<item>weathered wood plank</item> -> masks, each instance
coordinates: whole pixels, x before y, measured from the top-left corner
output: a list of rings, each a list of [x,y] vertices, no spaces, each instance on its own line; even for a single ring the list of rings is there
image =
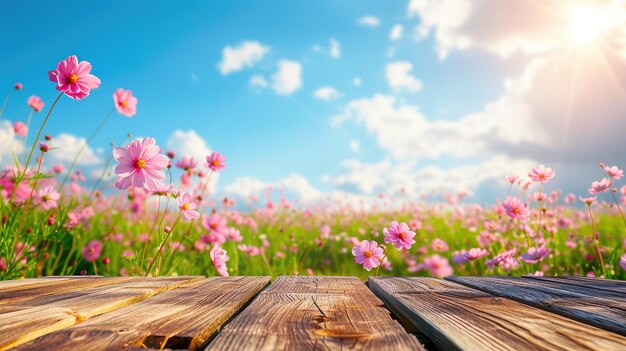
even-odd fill
[[[543,309],[592,325],[626,336],[626,304],[623,299],[623,295],[599,290],[598,296],[592,296],[591,289],[582,287],[576,288],[555,284],[549,285],[545,282],[523,278],[507,277],[455,277],[445,278],[451,281],[492,294],[512,299],[522,303]]]
[[[94,316],[108,312],[146,299],[156,294],[201,279],[196,277],[168,277],[166,278],[155,278],[140,280],[133,280],[110,286],[100,287],[84,290],[78,296],[71,292],[66,293],[59,296],[54,295],[46,297],[53,301],[47,304],[42,299],[37,301],[38,306],[27,308],[21,306],[15,311],[1,314],[0,333],[0,351],[29,341],[43,335],[74,325]]]
[[[52,350],[65,350],[79,348],[84,351],[120,349],[126,347],[151,348],[155,349],[166,348],[195,350],[204,345],[224,323],[269,283],[271,277],[235,277],[221,278],[206,279],[165,292],[143,301],[90,319],[77,325],[48,334],[19,346],[15,350],[47,349]]]
[[[442,350],[608,350],[624,350],[626,346],[626,338],[607,331],[510,300],[497,297],[453,283],[431,278],[419,278],[369,277],[369,286],[396,314],[402,316],[420,330]]]
[[[552,277],[545,276],[543,277],[527,276],[526,278],[546,281],[550,281],[555,283],[572,285],[572,286],[589,288],[593,289],[609,291],[615,293],[626,294],[626,281],[613,280],[600,278],[594,278],[574,276]]]
[[[384,309],[381,301],[373,295],[361,281],[353,277],[289,277],[281,276],[267,289],[260,293],[254,301],[221,331],[205,350],[345,350],[360,349],[383,350],[424,350],[416,338],[406,332],[397,322],[393,321],[388,311]]]
[[[28,279],[24,279],[8,280],[0,281],[0,291],[21,286],[36,285],[44,284],[57,281],[65,281],[69,280],[74,276],[66,278],[54,277],[32,278]]]

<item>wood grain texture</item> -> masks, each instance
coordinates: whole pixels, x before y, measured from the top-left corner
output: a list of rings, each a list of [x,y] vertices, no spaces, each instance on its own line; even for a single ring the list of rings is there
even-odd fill
[[[53,350],[115,350],[127,347],[135,347],[139,349],[151,348],[156,349],[164,348],[196,350],[204,345],[219,329],[223,324],[269,283],[270,277],[222,277],[206,279],[165,292],[145,300],[93,318],[69,328],[45,335],[19,346],[14,350],[31,350],[35,348]]]
[[[616,293],[626,294],[626,281],[614,280],[599,278],[595,278],[574,276],[552,277],[541,277],[529,276],[524,278],[548,281],[561,284],[566,284],[578,287],[583,287],[592,289],[603,290]]]
[[[504,297],[552,312],[604,329],[626,336],[626,305],[623,295],[609,291],[595,290],[588,288],[571,286],[543,281],[512,277],[447,277],[448,280],[495,295]]]
[[[299,276],[289,277],[281,276],[267,289],[260,293],[254,301],[222,330],[205,350],[351,350],[355,349],[376,350],[424,350],[416,338],[406,332],[401,325],[394,321],[379,299],[374,296],[361,281],[353,277],[305,277]]]
[[[140,280],[131,280],[112,285],[83,290],[78,295],[73,292],[66,292],[59,295],[47,295],[36,301],[36,306],[30,307],[22,304],[35,301],[31,300],[18,302],[19,307],[15,311],[0,314],[0,351],[29,341],[46,334],[74,325],[94,316],[108,312],[145,299],[159,293],[201,279],[196,277],[168,277],[166,278],[155,278]]]
[[[608,350],[626,350],[626,338],[607,331],[510,300],[501,298],[453,283],[432,278],[419,278],[369,277],[369,286],[393,311],[412,323],[442,350]]]

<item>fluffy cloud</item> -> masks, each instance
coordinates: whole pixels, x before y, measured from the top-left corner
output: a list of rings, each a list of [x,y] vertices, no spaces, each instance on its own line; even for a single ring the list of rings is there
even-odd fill
[[[336,99],[340,96],[340,94],[334,87],[330,86],[323,86],[325,87],[318,88],[314,93],[315,98],[325,101],[328,101]]]
[[[50,151],[47,155],[48,161],[54,162],[71,163],[80,149],[85,144],[86,139],[82,137],[78,137],[67,133],[61,133],[48,142],[48,146],[55,149]],[[92,166],[101,164],[102,160],[92,148],[87,145],[82,152],[76,163],[77,166]]]
[[[379,18],[376,17],[372,15],[367,15],[358,19],[357,23],[361,25],[373,27],[375,27],[379,26],[380,22]]]
[[[404,27],[400,24],[397,24],[392,27],[392,28],[389,35],[390,40],[395,41],[397,41],[401,39],[402,37]]]
[[[412,92],[416,92],[422,90],[422,85],[421,81],[414,77],[411,73],[413,69],[412,64],[406,61],[398,61],[387,64],[386,69],[386,75],[387,81],[390,87],[398,91],[405,90]]]
[[[296,61],[286,60],[280,60],[278,63],[278,71],[272,75],[272,83],[271,85],[277,94],[282,95],[288,95],[299,89],[302,85],[302,69],[300,63]]]
[[[269,187],[281,189],[283,194],[293,199],[298,199],[303,202],[309,202],[321,199],[323,194],[309,183],[308,180],[299,174],[294,173],[287,177],[274,182],[264,182],[254,178],[248,177],[242,177],[238,178],[232,183],[224,187],[224,192],[244,198],[248,198],[253,195],[256,196],[261,196]]]
[[[19,140],[20,138],[15,134],[11,122],[4,120],[0,122],[0,145],[3,145],[0,148],[0,165],[4,167],[4,166],[13,165],[14,161],[13,154],[15,154],[18,158],[23,151],[23,143]]]
[[[166,142],[166,151],[175,151],[178,159],[184,156],[189,156],[194,158],[201,164],[205,162],[206,158],[212,151],[204,139],[197,134],[194,130],[185,131],[179,130],[175,130],[169,137]]]
[[[239,71],[247,67],[251,67],[263,58],[263,57],[270,49],[269,47],[265,46],[258,42],[254,41],[245,41],[235,47],[228,46],[223,49],[222,54],[222,60],[219,62],[218,67],[222,75],[227,75],[233,72]]]
[[[336,59],[340,57],[341,55],[340,43],[336,40],[337,39],[332,38],[330,40],[330,55],[331,57]]]
[[[269,87],[269,83],[266,80],[262,75],[253,75],[250,79],[249,81],[249,85],[252,87],[256,87],[265,88]]]

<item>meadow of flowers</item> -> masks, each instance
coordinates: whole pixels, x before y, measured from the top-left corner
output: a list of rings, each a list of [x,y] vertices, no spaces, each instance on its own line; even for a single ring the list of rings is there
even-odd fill
[[[36,95],[25,99],[30,111],[25,113],[24,121],[11,121],[15,135],[32,145],[0,171],[0,279],[54,275],[94,274],[107,275],[354,275],[364,278],[368,275],[423,275],[441,277],[452,275],[588,275],[626,280],[626,221],[620,206],[626,205],[626,185],[620,184],[624,173],[619,167],[600,164],[598,179],[577,194],[563,194],[550,186],[557,171],[541,165],[522,175],[508,175],[509,192],[486,207],[464,203],[465,194],[443,193],[444,201],[427,202],[422,199],[400,200],[381,194],[376,202],[365,204],[330,198],[307,205],[293,205],[285,197],[273,203],[277,189],[268,189],[264,198],[247,199],[247,210],[233,198],[215,198],[210,193],[212,177],[227,167],[226,158],[216,151],[200,160],[162,150],[154,138],[135,139],[113,148],[97,182],[88,185],[81,170],[75,167],[76,160],[113,113],[133,118],[138,102],[132,91],[121,88],[113,92],[113,106],[75,156],[73,164],[44,166],[48,153],[64,152],[63,147],[48,147],[52,137],[44,133],[47,122],[56,118],[54,108],[66,98],[82,100],[100,86],[100,79],[91,73],[92,64],[70,55],[49,72],[49,79],[59,94],[49,106]],[[8,103],[23,103],[18,82],[5,99],[0,114]],[[41,125],[30,125],[34,113],[46,113]],[[105,181],[109,162],[114,165],[115,182]],[[174,179],[172,169],[179,169],[182,175]]]

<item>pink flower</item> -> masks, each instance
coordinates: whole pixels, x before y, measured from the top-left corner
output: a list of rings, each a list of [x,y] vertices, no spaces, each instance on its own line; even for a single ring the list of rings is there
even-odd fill
[[[35,95],[32,95],[32,96],[28,98],[27,103],[35,112],[40,112],[43,108],[45,104],[41,98]]]
[[[82,61],[79,63],[76,56],[72,55],[59,62],[56,69],[48,72],[50,81],[57,83],[56,89],[64,93],[69,97],[73,99],[79,100],[87,97],[92,89],[97,89],[101,82],[100,79],[90,73],[92,67],[90,63],[86,61]]]
[[[467,257],[470,261],[478,259],[483,257],[487,255],[488,253],[489,252],[485,249],[479,248],[471,248],[467,253]]]
[[[225,164],[226,158],[222,155],[217,152],[213,152],[211,155],[207,156],[207,167],[211,169],[212,171],[217,172],[225,168],[226,166]]]
[[[442,278],[453,274],[453,268],[449,265],[449,261],[446,259],[436,254],[428,257],[424,260],[424,264],[433,276],[440,278]]]
[[[156,190],[161,188],[161,184],[165,178],[164,170],[169,162],[168,158],[164,155],[160,154],[161,149],[156,144],[155,139],[151,138],[145,138],[141,140],[134,140],[125,147],[116,147],[113,151],[113,155],[118,164],[115,168],[117,178],[115,185],[119,190],[124,190],[132,186],[149,190]]]
[[[227,226],[227,218],[223,217],[216,213],[215,213],[210,216],[204,215],[202,217],[202,225],[208,230],[212,233],[222,236],[226,236]]]
[[[542,260],[549,254],[551,250],[550,249],[545,247],[541,247],[537,248],[533,247],[529,248],[528,252],[521,255],[521,257],[524,261],[524,262],[533,264],[538,262]]]
[[[65,228],[70,229],[74,227],[80,223],[80,216],[78,213],[72,212],[68,212],[67,216],[69,221],[65,224]]]
[[[378,267],[383,259],[384,253],[383,249],[378,247],[378,243],[375,241],[371,241],[363,240],[360,244],[352,249],[352,253],[355,257],[356,264],[362,264],[365,269],[369,271],[373,268]]]
[[[196,167],[197,166],[197,162],[194,158],[185,156],[180,160],[176,162],[176,167],[182,169],[186,171],[190,170]]]
[[[383,229],[384,239],[385,243],[391,243],[399,250],[405,249],[409,249],[416,241],[412,239],[416,235],[415,232],[411,231],[406,223],[398,223],[397,221],[393,221],[388,228]]]
[[[100,241],[96,240],[91,240],[84,248],[83,246],[82,252],[84,257],[88,262],[92,262],[99,258],[101,254],[102,250],[102,244]]]
[[[28,133],[28,129],[26,125],[22,122],[20,121],[14,122],[13,129],[16,135],[20,136],[18,137],[23,137]]]
[[[19,83],[15,83],[14,88],[16,90],[20,90],[24,87],[23,86],[22,84],[18,82]]]
[[[39,190],[37,196],[42,206],[45,210],[59,207],[57,202],[61,196],[55,190],[53,186],[48,186],[44,188]]]
[[[509,197],[504,201],[503,206],[507,214],[510,218],[517,219],[524,221],[529,218],[530,214],[527,204],[521,202],[519,198],[513,197]]]
[[[579,198],[585,205],[590,206],[594,204],[596,202],[597,198],[598,197],[590,197],[584,198],[579,196]]]
[[[623,254],[620,258],[619,264],[622,269],[625,270],[626,270],[626,254]]]
[[[591,186],[588,190],[588,193],[593,195],[602,193],[608,190],[609,190],[612,185],[612,182],[610,178],[604,178],[599,181],[594,181]]]
[[[184,192],[177,197],[177,201],[179,208],[181,212],[184,217],[190,220],[199,218],[199,213],[195,210],[198,206],[194,201],[193,203],[193,198],[191,194]]]
[[[507,175],[505,178],[505,179],[508,183],[513,184],[519,179],[519,177],[514,175]]]
[[[555,172],[550,168],[546,168],[543,164],[536,168],[533,168],[532,170],[528,175],[531,179],[532,180],[536,182],[544,183],[551,179],[555,176]]]
[[[215,244],[210,252],[210,256],[211,260],[217,271],[220,275],[224,277],[228,277],[229,275],[226,263],[229,259],[226,251],[221,248],[219,244]]]
[[[608,167],[610,166],[605,166],[603,169],[608,175],[616,180],[618,180],[624,175],[624,171],[620,169],[616,166]]]
[[[119,88],[114,92],[113,96],[115,107],[119,113],[127,117],[133,117],[136,113],[137,98],[133,96],[131,90],[126,90]]]

